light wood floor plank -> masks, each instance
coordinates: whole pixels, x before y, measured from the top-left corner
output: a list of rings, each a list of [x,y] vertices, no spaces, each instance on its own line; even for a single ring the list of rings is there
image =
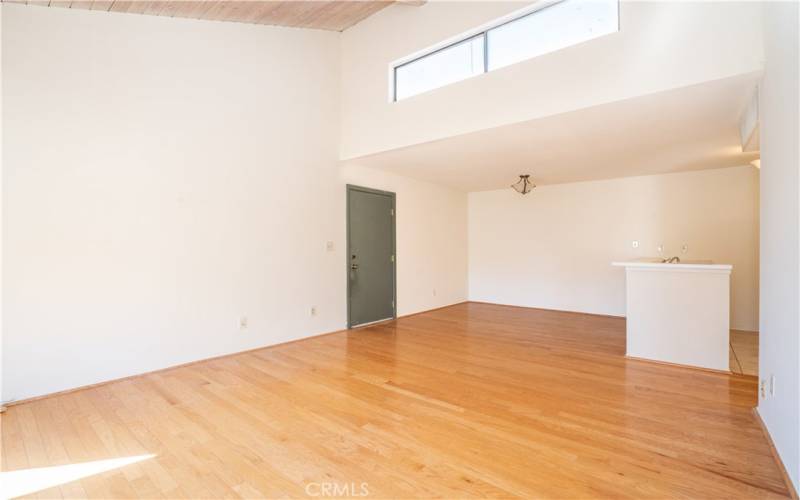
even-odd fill
[[[472,303],[437,310],[387,323],[194,364],[13,406],[2,417],[3,471],[151,454],[153,458],[34,494],[38,497],[147,498],[276,498],[308,496],[307,487],[325,483],[355,486],[366,483],[372,498],[444,497],[449,498],[785,498],[789,493],[750,409],[757,403],[757,380],[753,377],[708,372],[624,358],[624,319]]]

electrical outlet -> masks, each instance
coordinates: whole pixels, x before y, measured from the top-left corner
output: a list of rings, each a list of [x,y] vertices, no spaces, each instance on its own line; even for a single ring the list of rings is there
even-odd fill
[[[332,241],[327,241],[326,244],[326,251],[330,252],[334,250],[334,242]]]
[[[317,312],[316,308],[315,306],[311,306],[309,311],[311,316],[316,316]]]
[[[684,243],[681,248],[682,253],[684,253],[684,254],[688,252],[688,244]]]
[[[766,380],[761,380],[760,383],[760,391],[761,399],[765,399],[766,397]]]
[[[247,316],[243,316],[239,318],[239,328],[240,330],[244,330],[248,329],[249,325],[249,321]]]
[[[774,397],[776,392],[776,379],[774,374],[773,373],[770,377],[769,384],[769,393],[771,397]]]
[[[639,248],[639,241],[637,240],[633,240],[632,243],[632,248],[637,249],[635,248]]]
[[[659,244],[657,247],[657,251],[659,254],[663,254],[664,250],[664,246],[663,244]]]

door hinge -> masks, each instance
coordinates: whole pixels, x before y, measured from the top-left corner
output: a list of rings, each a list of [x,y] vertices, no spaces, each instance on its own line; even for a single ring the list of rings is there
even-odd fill
[[[395,215],[395,209],[393,208],[391,209],[390,210],[390,215],[393,216]]]
[[[393,264],[395,261],[395,256],[393,255],[391,255],[390,260]]]

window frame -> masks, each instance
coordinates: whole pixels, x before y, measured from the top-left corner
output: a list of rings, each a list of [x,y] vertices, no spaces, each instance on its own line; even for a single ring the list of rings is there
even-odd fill
[[[538,11],[560,4],[566,0],[542,0],[470,30],[404,57],[391,62],[389,66],[389,103],[395,103],[399,102],[397,98],[397,69],[410,64],[457,45],[479,37],[483,37],[483,47],[484,53],[482,74],[489,73],[489,39],[488,32],[494,29],[521,19]],[[620,26],[619,13],[620,0],[616,0],[617,6],[617,20],[618,32]],[[400,99],[403,100],[427,92],[425,91]],[[439,88],[452,84],[449,83],[435,88]]]
[[[487,35],[488,29],[487,29],[472,35],[464,37],[425,53],[419,56],[401,63],[393,65],[391,69],[392,75],[392,83],[391,96],[392,102],[398,102],[397,95],[397,70],[401,68],[446,50],[481,37],[483,38],[483,70],[481,74],[487,73],[488,67],[488,57],[487,53],[488,45],[488,39]],[[558,0],[559,3],[565,0]]]

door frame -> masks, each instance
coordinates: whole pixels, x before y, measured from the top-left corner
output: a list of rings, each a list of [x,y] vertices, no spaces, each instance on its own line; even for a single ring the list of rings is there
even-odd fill
[[[347,329],[353,328],[351,317],[351,287],[350,270],[351,260],[350,256],[352,255],[351,249],[350,206],[350,201],[351,193],[354,191],[387,196],[391,199],[391,205],[393,213],[391,220],[392,252],[394,256],[394,260],[392,268],[392,281],[393,301],[394,305],[392,313],[392,319],[397,319],[397,263],[396,240],[396,194],[393,192],[364,187],[350,184],[346,184],[346,252],[345,256],[346,264],[345,268],[347,284],[346,288],[347,292]],[[370,323],[367,323],[359,326],[363,326]]]

